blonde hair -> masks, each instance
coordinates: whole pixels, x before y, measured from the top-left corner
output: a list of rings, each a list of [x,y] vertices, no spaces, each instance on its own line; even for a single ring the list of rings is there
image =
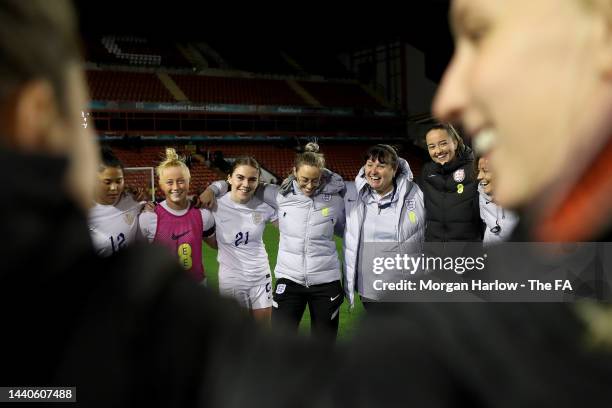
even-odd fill
[[[325,163],[324,154],[318,153],[319,149],[319,145],[315,142],[309,142],[304,149],[304,153],[298,154],[296,157],[294,165],[296,171],[303,165],[307,165],[315,167],[321,169],[325,168]]]
[[[190,173],[189,169],[185,163],[183,158],[179,156],[174,148],[166,148],[165,159],[156,167],[156,173],[160,179],[163,171],[164,170],[171,167],[180,167],[186,179],[190,179]]]

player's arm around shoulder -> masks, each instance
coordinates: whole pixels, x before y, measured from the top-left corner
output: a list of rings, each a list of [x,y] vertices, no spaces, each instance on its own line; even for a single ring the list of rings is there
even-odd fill
[[[336,211],[338,215],[334,227],[334,235],[339,236],[337,237],[343,238],[346,221],[345,201],[344,196],[347,193],[344,190],[343,194],[338,196],[335,202]]]
[[[229,184],[224,180],[217,180],[212,183],[199,195],[198,200],[198,207],[210,209],[215,209],[217,199],[222,196],[229,191]]]
[[[424,201],[424,195],[418,184],[414,184],[414,194],[412,194],[407,204],[407,217],[404,217],[404,222],[408,223],[408,227],[409,231],[412,231],[413,241],[418,242],[424,242],[426,223],[426,211]]]
[[[145,239],[149,242],[153,241],[155,237],[157,225],[157,215],[155,212],[147,211],[142,211],[138,217],[138,224],[140,233],[144,239]]]
[[[267,222],[277,228],[279,227],[278,209],[274,207],[267,203],[264,203],[267,205],[266,218]]]
[[[265,183],[260,183],[257,188],[256,193],[255,191],[255,196],[268,205],[274,209],[278,211],[278,203],[277,198],[280,188],[278,185]]]
[[[345,215],[348,216],[357,203],[358,198],[358,194],[356,186],[353,181],[346,181],[345,184],[346,189],[344,195],[344,199]]]
[[[203,207],[200,211],[202,216],[203,226],[203,234],[202,238],[205,243],[210,247],[214,249],[218,249],[216,237],[216,227],[213,212]]]
[[[425,222],[426,215],[426,211],[424,201],[424,194],[422,190],[418,184],[415,185],[416,190],[417,190],[415,195],[416,203],[416,207],[419,218],[422,222]]]

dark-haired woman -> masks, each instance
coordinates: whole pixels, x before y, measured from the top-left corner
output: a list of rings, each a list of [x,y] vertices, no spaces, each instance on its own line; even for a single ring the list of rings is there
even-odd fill
[[[482,241],[483,225],[480,215],[478,183],[474,169],[474,157],[471,149],[463,143],[462,139],[450,125],[441,124],[433,127],[427,132],[425,137],[428,151],[432,160],[423,166],[419,180],[419,185],[423,192],[427,216],[425,238],[427,242],[454,242],[458,241],[471,242]]]
[[[97,254],[104,257],[109,256],[129,245],[133,244],[139,235],[138,216],[142,209],[142,204],[136,202],[132,196],[124,191],[124,176],[123,165],[110,149],[104,147],[101,151],[101,163],[98,170],[94,202],[88,213],[88,224],[92,241]]]
[[[346,227],[344,237],[345,284],[344,289],[352,307],[356,291],[364,302],[366,309],[373,305],[372,301],[379,301],[384,293],[376,292],[373,287],[374,276],[373,267],[374,258],[395,257],[396,254],[406,251],[421,255],[415,251],[424,240],[425,220],[425,210],[423,202],[423,194],[419,187],[413,180],[413,176],[407,161],[398,157],[396,150],[389,145],[379,144],[370,148],[365,157],[365,164],[360,170],[353,183],[347,183],[347,191],[345,196],[346,218]]]

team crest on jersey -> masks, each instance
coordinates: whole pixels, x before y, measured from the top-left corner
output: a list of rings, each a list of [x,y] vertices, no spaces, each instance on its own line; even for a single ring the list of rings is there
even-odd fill
[[[331,201],[332,195],[330,194],[323,194],[322,196],[322,200],[327,202]]]
[[[123,220],[124,220],[126,224],[131,225],[133,224],[135,219],[135,215],[132,213],[125,213],[123,216]]]
[[[252,215],[252,220],[255,225],[258,225],[262,223],[263,219],[263,215],[259,212],[253,212]]]
[[[465,170],[463,169],[458,169],[453,173],[453,177],[455,181],[455,182],[459,183],[465,180]]]
[[[276,294],[283,294],[286,288],[286,284],[278,284],[276,287]]]
[[[411,199],[407,201],[407,210],[409,211],[413,211],[416,207],[416,201],[415,199]]]

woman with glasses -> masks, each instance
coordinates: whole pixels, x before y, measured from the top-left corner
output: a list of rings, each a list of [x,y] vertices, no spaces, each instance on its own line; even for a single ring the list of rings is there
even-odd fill
[[[308,304],[311,318],[311,331],[313,335],[334,341],[337,335],[339,320],[339,310],[343,300],[343,293],[340,281],[341,271],[333,233],[341,235],[344,227],[344,203],[343,198],[345,187],[342,177],[325,168],[324,156],[318,152],[319,146],[315,143],[308,143],[305,148],[305,152],[296,156],[293,171],[281,186],[267,184],[255,194],[261,194],[264,201],[278,210],[280,237],[279,250],[275,270],[276,284],[273,298],[272,325],[288,325],[296,331]],[[226,191],[228,185],[224,182],[214,182],[201,197],[202,202],[210,205],[213,193],[218,196]]]

